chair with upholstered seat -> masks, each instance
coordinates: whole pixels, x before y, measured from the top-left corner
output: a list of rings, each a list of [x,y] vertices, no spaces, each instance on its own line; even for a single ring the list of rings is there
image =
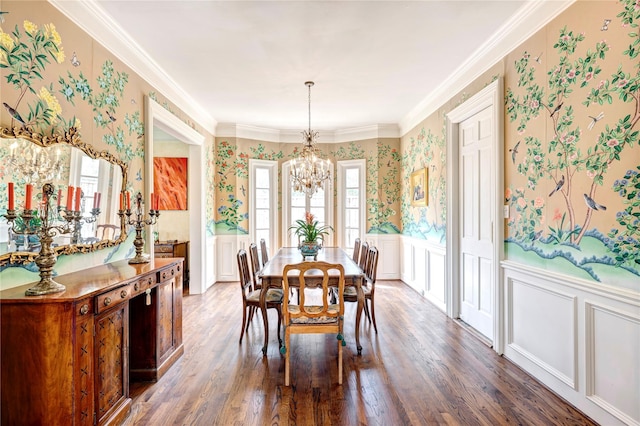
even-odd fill
[[[246,251],[242,249],[237,253],[237,258],[240,281],[240,285],[242,293],[243,309],[243,319],[241,333],[239,343],[242,343],[243,336],[246,330],[248,330],[249,324],[256,310],[261,308],[260,302],[261,290],[253,289],[253,283],[249,269],[249,265]],[[278,314],[278,339],[280,346],[282,343],[280,332],[282,317],[282,312],[281,308],[283,299],[283,294],[282,289],[267,289],[265,297],[265,314],[263,315],[264,333],[264,344],[262,350],[264,355],[266,355],[269,334],[268,325],[268,321],[266,315],[266,309],[272,308],[277,310]],[[249,310],[249,315],[247,319],[247,310]]]
[[[364,304],[364,309],[369,321],[373,323],[376,334],[377,334],[377,326],[375,318],[374,298],[375,292],[375,286],[379,253],[376,247],[372,246],[368,250],[367,260],[363,271],[365,275],[365,282],[362,288],[365,297]],[[345,289],[344,298],[345,302],[357,302],[357,293],[355,287],[348,287]]]
[[[283,312],[285,331],[285,345],[281,347],[281,351],[285,356],[285,387],[290,385],[290,358],[291,354],[290,339],[291,334],[326,333],[335,333],[337,337],[338,349],[338,383],[342,385],[342,348],[345,344],[343,334],[343,324],[344,306],[343,295],[345,286],[344,273],[344,267],[340,264],[333,264],[320,262],[307,262],[285,265],[283,272],[283,291],[284,295]],[[337,283],[338,297],[336,304],[330,304],[328,296],[330,290],[329,281],[330,276],[329,271],[338,271]],[[305,289],[310,288],[322,288],[322,304],[307,304]],[[299,304],[293,304],[289,297],[289,290],[292,284],[299,288]],[[336,277],[335,272],[331,278]]]
[[[107,240],[114,240],[118,238],[120,233],[120,227],[116,225],[112,224],[100,224],[96,226],[95,236],[98,241]]]
[[[268,262],[269,258],[265,239],[261,239],[260,242],[260,246],[262,265],[264,268],[264,265]]]
[[[262,285],[260,277],[258,276],[261,269],[260,260],[258,256],[258,252],[257,247],[255,243],[251,243],[249,246],[249,251],[252,268],[252,274],[253,288],[254,290],[259,289],[263,286]]]
[[[365,242],[361,244],[360,253],[360,257],[358,263],[359,266],[363,271],[364,272],[367,260],[367,257],[369,253],[368,247],[369,249],[369,244]]]
[[[353,254],[352,257],[353,261],[357,263],[359,262],[359,258],[361,242],[360,238],[356,238],[354,244]]]

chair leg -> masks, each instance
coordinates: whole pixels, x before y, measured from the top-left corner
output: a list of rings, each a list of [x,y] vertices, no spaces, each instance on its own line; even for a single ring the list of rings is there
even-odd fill
[[[263,349],[262,347],[263,356],[266,356],[267,352],[268,342],[269,331],[267,314],[266,310],[267,309],[263,307],[261,310],[263,318],[264,330],[264,336],[265,334]]]
[[[371,308],[371,314],[373,322],[374,328],[376,334],[378,333],[377,328],[375,316],[375,313],[374,300],[373,295],[370,300]],[[366,304],[366,299],[365,302]]]
[[[243,320],[241,329],[241,333],[239,341],[240,345],[242,342],[243,337],[245,330],[245,325],[246,323],[248,328],[247,317],[247,306],[243,306]]]
[[[288,327],[285,327],[285,350],[286,348],[285,355],[285,386],[289,386],[290,384],[290,357],[291,353],[290,340],[290,335],[288,329]]]
[[[364,311],[369,321],[370,324],[372,322],[371,317],[369,311],[368,303],[366,298],[365,297],[364,306]]]
[[[279,345],[281,348],[282,344],[281,331],[282,318],[282,314],[281,307],[279,306],[277,307],[278,319],[278,330],[277,328]]]
[[[253,319],[254,315],[256,309],[255,306],[250,306],[249,309],[249,315],[248,320],[246,326],[246,330],[248,333],[248,329],[250,324]]]
[[[342,383],[343,369],[343,350],[342,341],[338,339],[338,382],[341,386]]]

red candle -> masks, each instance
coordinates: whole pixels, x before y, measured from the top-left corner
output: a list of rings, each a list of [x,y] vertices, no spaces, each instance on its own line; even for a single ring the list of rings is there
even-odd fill
[[[101,193],[99,192],[97,193],[97,197],[96,208],[100,209],[98,208],[100,208],[101,200]]]
[[[127,205],[127,209],[130,210],[131,208],[130,192],[126,191],[126,197]]]
[[[97,204],[97,192],[94,192],[93,203],[93,209],[95,209]]]
[[[57,206],[60,207],[61,203],[62,191],[61,189],[58,190],[57,199]]]
[[[154,210],[159,210],[159,197],[157,194],[155,197],[155,201]]]
[[[122,211],[123,209],[123,200],[124,196],[122,192],[120,193],[119,202],[119,210]]]
[[[150,201],[150,208],[151,210],[155,209],[155,197],[154,193],[151,193],[150,196],[151,200]]]
[[[14,183],[9,181],[8,186],[8,210],[14,210]]]
[[[74,187],[70,186],[68,187],[67,196],[66,210],[71,212],[72,208],[73,204],[72,205],[73,199]]]
[[[32,194],[33,187],[32,184],[27,184],[26,187],[25,206],[25,210],[31,210]]]
[[[80,206],[82,194],[82,188],[80,187],[76,187],[75,202],[75,211],[80,211]]]

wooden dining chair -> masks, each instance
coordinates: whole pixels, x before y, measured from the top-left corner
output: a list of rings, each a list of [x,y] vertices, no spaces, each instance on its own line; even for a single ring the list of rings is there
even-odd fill
[[[354,244],[353,254],[352,258],[354,262],[358,263],[359,261],[360,248],[361,242],[360,238],[356,238]]]
[[[245,331],[247,331],[251,320],[256,310],[261,309],[260,301],[261,290],[253,289],[253,285],[249,269],[247,254],[244,249],[240,249],[237,254],[237,259],[242,296],[243,306],[243,318],[240,338],[239,343],[241,344]],[[278,314],[278,337],[279,345],[283,345],[280,333],[282,318],[282,309],[283,293],[282,289],[270,288],[266,292],[265,303],[266,309],[272,308],[277,310]],[[264,356],[266,353],[269,333],[267,316],[263,314],[264,334],[264,344],[262,349]],[[247,311],[249,311],[249,315],[247,317]]]
[[[369,251],[368,250],[369,246],[368,243],[364,242],[361,246],[360,251],[360,257],[358,263],[359,266],[363,271],[364,272]]]
[[[281,353],[285,355],[285,386],[290,386],[290,358],[291,354],[290,341],[290,334],[328,333],[336,333],[338,345],[338,383],[342,384],[342,349],[345,344],[343,333],[344,301],[343,297],[345,285],[344,268],[341,264],[333,264],[319,261],[285,265],[283,272],[283,291],[284,295],[283,310],[285,329],[285,344],[281,348]],[[330,288],[329,281],[329,274],[330,270],[337,270],[339,274],[337,286],[338,294],[337,304],[330,304],[328,296]],[[322,288],[322,305],[316,304],[306,304],[305,293],[305,288]],[[299,303],[294,305],[289,297],[289,290],[291,286],[299,287]]]
[[[265,239],[261,239],[260,242],[260,246],[262,265],[263,267],[268,262],[269,258]]]
[[[261,269],[260,260],[259,260],[257,247],[255,243],[251,243],[249,246],[249,251],[252,268],[252,274],[253,288],[254,290],[259,289],[263,286],[260,278],[259,273]]]
[[[378,334],[375,316],[374,298],[375,294],[375,286],[379,253],[376,247],[373,246],[368,249],[368,254],[364,271],[365,277],[365,282],[362,288],[365,297],[364,304],[365,313],[370,322],[373,322],[375,333]],[[345,289],[344,296],[345,302],[357,302],[357,293],[355,287],[350,286]]]

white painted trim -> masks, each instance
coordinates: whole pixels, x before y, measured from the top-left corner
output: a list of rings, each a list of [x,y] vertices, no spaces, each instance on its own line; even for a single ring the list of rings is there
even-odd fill
[[[529,1],[507,22],[501,27],[478,49],[445,80],[436,89],[431,92],[399,122],[400,132],[403,136],[423,120],[451,99],[452,94],[458,93],[538,31],[572,4],[576,0],[559,0],[557,1]]]
[[[189,126],[149,97],[145,95],[145,170],[144,191],[145,205],[150,205],[150,195],[153,190],[153,182],[154,176],[153,167],[154,147],[153,130],[155,126],[175,137],[176,139],[189,145],[188,192],[189,205],[190,275],[190,293],[199,294],[204,292],[211,277],[207,277],[205,268],[207,251],[205,242],[206,206],[206,196],[203,178],[206,168],[204,150],[205,137]],[[154,248],[153,229],[151,226],[146,235],[146,247]],[[162,214],[158,220],[162,221]]]
[[[359,215],[360,231],[358,237],[364,241],[366,230],[366,159],[359,159],[357,160],[344,160],[336,162],[337,172],[336,180],[337,184],[337,223],[336,232],[339,236],[337,243],[339,247],[347,248],[344,229],[345,220],[344,216],[345,212],[344,204],[345,190],[344,174],[348,168],[358,168],[360,186]]]
[[[458,318],[460,310],[459,279],[459,254],[460,250],[459,221],[459,151],[458,147],[459,123],[488,107],[493,108],[493,127],[496,141],[492,148],[494,165],[493,186],[494,190],[493,209],[493,255],[494,297],[493,304],[495,308],[493,323],[493,346],[495,351],[502,355],[504,341],[503,330],[504,314],[503,297],[504,291],[499,263],[503,260],[504,244],[504,221],[502,217],[502,197],[504,185],[504,168],[503,111],[503,81],[501,77],[488,85],[468,100],[447,114],[447,157],[448,161],[447,174],[447,223],[446,227],[447,243],[446,263],[447,267],[447,314],[453,318]]]
[[[216,137],[232,137],[280,143],[303,143],[302,130],[281,130],[248,125],[237,124],[233,123],[219,123],[216,128]],[[400,138],[400,131],[397,125],[393,124],[378,124],[368,126],[332,131],[323,130],[319,131],[318,143],[340,143],[363,140],[383,138]]]
[[[158,65],[146,51],[139,46],[121,26],[108,15],[96,0],[73,1],[59,0],[48,0],[52,5],[122,61],[147,82],[165,96],[173,103],[209,132],[214,133],[217,122],[168,74]]]
[[[249,159],[249,189],[248,210],[250,213],[250,220],[249,233],[251,240],[258,244],[255,225],[256,223],[255,200],[255,184],[254,180],[255,174],[255,168],[259,167],[269,169],[269,187],[270,191],[269,196],[269,208],[270,212],[269,231],[270,236],[269,249],[273,250],[277,246],[278,230],[278,215],[277,211],[278,199],[278,162],[270,160]],[[268,253],[270,258],[274,253]]]

